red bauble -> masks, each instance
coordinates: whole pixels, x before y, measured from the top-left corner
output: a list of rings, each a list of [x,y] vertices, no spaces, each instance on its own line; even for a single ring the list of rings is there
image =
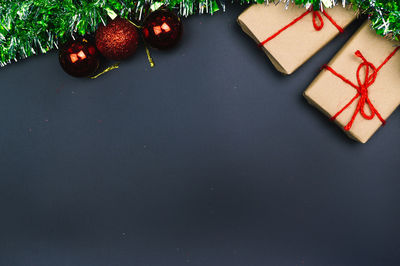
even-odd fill
[[[100,25],[96,32],[95,39],[96,37],[96,44],[97,48],[103,56],[109,59],[114,60],[121,60],[125,59],[134,54],[137,48],[138,44],[139,36],[138,32],[136,28],[132,23],[125,19],[117,17],[106,25]]]
[[[179,41],[181,37],[183,28],[181,21],[179,17],[173,13],[165,9],[159,9],[149,14],[149,16],[145,19],[143,27],[143,34],[145,41],[153,47],[161,49],[167,49],[172,47],[176,45]]]
[[[59,56],[59,60],[60,64],[65,72],[73,76],[78,77],[83,77],[91,75],[98,69],[100,62],[100,57],[95,45],[90,42],[84,38],[80,38],[76,40],[72,40],[68,42],[60,49]]]

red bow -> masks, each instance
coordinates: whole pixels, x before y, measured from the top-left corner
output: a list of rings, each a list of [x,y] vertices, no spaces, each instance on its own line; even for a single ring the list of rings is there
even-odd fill
[[[273,39],[288,28],[292,26],[307,15],[312,12],[313,14],[313,25],[316,31],[320,31],[323,27],[324,25],[324,21],[320,13],[320,11],[315,11],[312,7],[295,19],[287,25],[265,40],[259,43],[258,46],[261,47],[271,40]],[[324,14],[327,19],[337,28],[340,33],[343,33],[344,30],[333,20],[325,10],[321,10],[322,14]],[[319,24],[317,23],[317,17],[319,21]]]
[[[362,59],[363,62],[359,64],[356,74],[358,85],[354,84],[354,83],[347,79],[342,75],[338,73],[329,66],[325,65],[324,68],[328,70],[333,74],[338,77],[351,86],[357,90],[357,94],[338,112],[330,120],[334,120],[345,110],[358,98],[359,98],[356,109],[351,119],[348,123],[344,128],[346,131],[350,130],[353,124],[358,113],[360,113],[364,118],[368,120],[372,120],[376,115],[382,123],[384,125],[386,122],[379,113],[374,106],[370,100],[368,96],[368,88],[375,82],[377,75],[380,70],[395,54],[400,48],[399,46],[387,57],[381,65],[377,68],[363,56],[361,52],[358,49],[355,53],[356,56]],[[364,69],[365,76],[363,83],[361,80],[361,70]],[[370,112],[368,115],[365,111],[365,106],[368,105]]]

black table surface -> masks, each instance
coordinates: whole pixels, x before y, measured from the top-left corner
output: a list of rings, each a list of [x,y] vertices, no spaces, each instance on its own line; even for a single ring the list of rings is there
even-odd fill
[[[71,78],[59,66],[56,52],[34,57],[0,69],[1,90],[0,105],[0,265],[301,265],[400,265],[400,177],[400,111],[390,117],[386,126],[378,131],[367,144],[359,144],[347,138],[344,133],[325,116],[305,101],[302,93],[316,76],[321,66],[329,61],[362,22],[354,24],[292,75],[284,76],[277,72],[260,49],[239,28],[235,20],[245,7],[229,6],[228,12],[214,15],[193,16],[184,20],[185,31],[181,46],[168,52],[151,50],[157,66],[153,69],[149,67],[143,46],[131,60],[122,63],[120,68],[95,80]]]

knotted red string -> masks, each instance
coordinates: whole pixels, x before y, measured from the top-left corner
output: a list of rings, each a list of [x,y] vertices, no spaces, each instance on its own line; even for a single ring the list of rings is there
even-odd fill
[[[385,59],[381,65],[377,68],[363,56],[361,52],[358,49],[355,53],[356,56],[362,59],[363,62],[359,64],[356,74],[358,85],[355,84],[346,78],[342,75],[338,73],[329,66],[325,65],[323,68],[327,69],[333,74],[338,77],[351,86],[357,90],[356,94],[344,107],[331,118],[331,120],[334,120],[345,110],[358,98],[359,98],[356,109],[351,119],[348,123],[344,128],[346,131],[350,130],[353,124],[358,113],[360,113],[364,118],[368,120],[372,120],[376,115],[382,123],[384,125],[386,122],[382,117],[376,109],[370,100],[368,96],[368,88],[375,82],[378,73],[381,69],[395,54],[400,48],[399,46]],[[363,83],[361,77],[361,70],[364,69],[365,76]],[[365,111],[365,105],[368,105],[370,112],[368,115]]]
[[[313,25],[316,31],[320,31],[324,26],[324,21],[319,11],[312,10],[312,6],[311,8],[295,19],[287,25],[269,37],[265,40],[259,43],[258,46],[261,47],[271,40],[273,39],[288,28],[292,26],[303,18],[310,13],[314,14],[313,15]],[[337,28],[340,33],[343,33],[344,29],[339,26],[325,10],[321,10],[322,14]],[[317,23],[317,18],[319,21],[319,23]]]

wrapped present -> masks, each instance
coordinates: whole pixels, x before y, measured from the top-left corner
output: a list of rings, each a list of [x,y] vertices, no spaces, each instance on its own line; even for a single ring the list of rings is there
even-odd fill
[[[321,72],[303,94],[308,101],[330,117],[352,138],[362,143],[366,142],[387,119],[400,103],[400,77],[399,73],[400,67],[400,43],[386,39],[374,33],[369,26],[369,22],[366,22],[353,36]]]
[[[356,18],[354,11],[338,6],[319,11],[312,10],[312,5],[309,9],[301,8],[291,3],[287,8],[283,2],[279,4],[256,4],[251,6],[242,13],[238,18],[238,22],[244,32],[254,39],[265,52],[277,70],[285,74],[291,74],[338,34]]]

